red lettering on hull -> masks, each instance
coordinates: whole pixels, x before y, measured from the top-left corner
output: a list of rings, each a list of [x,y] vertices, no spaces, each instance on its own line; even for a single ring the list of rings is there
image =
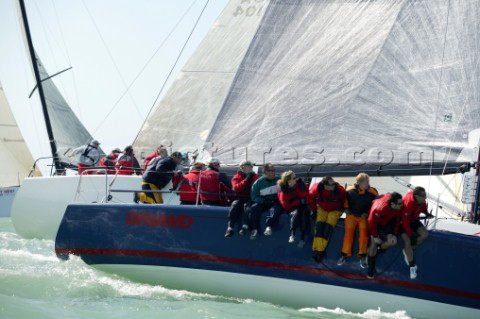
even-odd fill
[[[157,213],[137,212],[131,211],[127,213],[126,220],[126,224],[131,225],[137,225],[154,227],[173,228],[182,228],[186,229],[191,227],[193,223],[193,218],[188,215],[177,215],[171,214]]]

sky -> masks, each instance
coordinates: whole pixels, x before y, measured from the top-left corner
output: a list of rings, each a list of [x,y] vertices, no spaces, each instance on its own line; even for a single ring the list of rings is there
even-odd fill
[[[90,133],[102,143],[102,148],[107,152],[116,147],[123,148],[132,143],[160,93],[161,88],[179,56],[179,60],[168,81],[164,93],[227,4],[227,0],[25,0],[28,19],[35,49],[50,75],[68,68],[73,68],[56,77],[54,81],[71,108]],[[0,79],[10,106],[33,158],[51,155],[38,93],[28,98],[35,82],[16,13],[16,0],[0,0]],[[189,41],[186,41],[199,17],[199,21]],[[179,53],[187,42],[183,54]]]

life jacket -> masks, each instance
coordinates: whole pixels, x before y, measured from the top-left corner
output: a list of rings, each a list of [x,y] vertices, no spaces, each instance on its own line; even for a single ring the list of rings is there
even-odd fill
[[[428,204],[425,202],[420,205],[416,202],[412,190],[405,195],[403,199],[402,216],[402,227],[409,237],[413,234],[413,230],[410,226],[411,221],[417,220],[422,212],[424,213],[428,213]]]
[[[201,173],[200,180],[201,178],[200,185],[201,192],[200,195],[200,200],[217,201],[222,201],[221,191],[219,177],[219,173],[213,169],[209,169]]]
[[[199,182],[200,171],[196,170],[191,170],[184,178],[180,184],[180,201],[185,202],[196,202],[197,198],[198,180]]]
[[[368,225],[371,236],[378,237],[378,225],[384,226],[391,222],[395,222],[395,228],[394,232],[397,233],[399,229],[400,224],[400,220],[402,209],[398,210],[392,209],[388,203],[388,201],[390,198],[391,194],[386,194],[379,197],[373,201],[372,205],[368,219]]]
[[[122,154],[117,160],[115,167],[118,175],[133,175],[134,172],[133,167],[133,159],[131,155],[127,154]]]
[[[323,183],[319,182],[316,187],[316,191],[313,195],[317,205],[324,210],[328,212],[333,211],[338,211],[338,210],[342,211],[344,207],[344,202],[346,197],[346,193],[344,188],[339,184],[335,182],[335,186],[332,191],[326,190]]]
[[[114,154],[111,154],[104,158],[103,166],[110,167],[115,167],[116,162],[118,155]],[[100,166],[102,166],[101,164]]]
[[[370,187],[365,190],[359,188],[358,184],[354,184],[354,185],[347,188],[347,205],[352,215],[357,216],[361,216],[363,213],[368,215],[373,201],[378,195],[377,189]]]
[[[238,194],[240,199],[244,199],[246,200],[250,199],[250,195],[252,186],[255,181],[260,177],[256,174],[254,174],[254,175],[250,181],[246,181],[247,174],[243,173],[242,171],[238,171],[236,175],[231,179],[233,191]]]
[[[297,183],[293,189],[288,187],[287,185],[283,185],[278,193],[278,199],[284,210],[288,212],[301,205],[301,199],[303,199],[306,205],[309,193],[309,192],[307,187],[302,179],[298,179]]]
[[[83,156],[89,159],[94,163],[95,161],[96,160],[92,157],[91,157],[88,155],[90,152],[94,147],[90,145],[87,145],[87,146],[81,155],[82,156]]]

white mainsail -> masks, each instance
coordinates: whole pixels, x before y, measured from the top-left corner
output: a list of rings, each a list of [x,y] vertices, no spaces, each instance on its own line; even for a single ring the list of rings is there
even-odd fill
[[[469,145],[469,134],[479,128],[480,80],[479,1],[430,1],[416,0],[336,1],[288,0],[271,2],[258,28],[206,142],[206,150],[213,143],[212,155],[229,164],[236,164],[245,157],[258,164],[269,162],[294,166],[298,164],[317,165],[314,170],[334,175],[350,169],[350,176],[369,166],[373,174],[378,168],[392,170],[398,175],[421,175],[451,173],[457,169],[456,162],[470,162],[478,144]],[[445,163],[450,164],[443,170]]]

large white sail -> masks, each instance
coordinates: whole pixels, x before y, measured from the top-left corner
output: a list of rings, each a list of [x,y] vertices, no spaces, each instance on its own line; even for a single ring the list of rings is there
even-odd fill
[[[457,162],[471,162],[473,150],[468,141],[470,133],[480,127],[479,107],[480,103],[480,46],[479,1],[432,1],[420,0],[332,1],[286,0],[271,2],[240,67],[226,99],[206,142],[211,155],[219,158],[225,163],[237,164],[241,158],[248,158],[258,164],[269,162],[293,166],[299,164],[316,165],[305,170],[324,172],[339,176],[344,169],[353,174],[370,167],[372,175],[378,170],[389,170],[391,175],[423,175],[453,172],[458,168]]]
[[[188,151],[200,151],[228,92],[239,66],[252,39],[268,4],[269,0],[246,1],[242,0],[231,0],[197,49],[179,74],[164,98],[155,108],[143,127],[134,143],[137,154],[150,152],[156,149],[160,143],[173,148]]]
[[[0,186],[4,187],[9,186],[17,186],[21,184],[24,178],[28,176],[33,166],[34,162],[33,158],[24,140],[20,130],[11,111],[10,107],[6,98],[3,87],[0,83],[0,162]]]

